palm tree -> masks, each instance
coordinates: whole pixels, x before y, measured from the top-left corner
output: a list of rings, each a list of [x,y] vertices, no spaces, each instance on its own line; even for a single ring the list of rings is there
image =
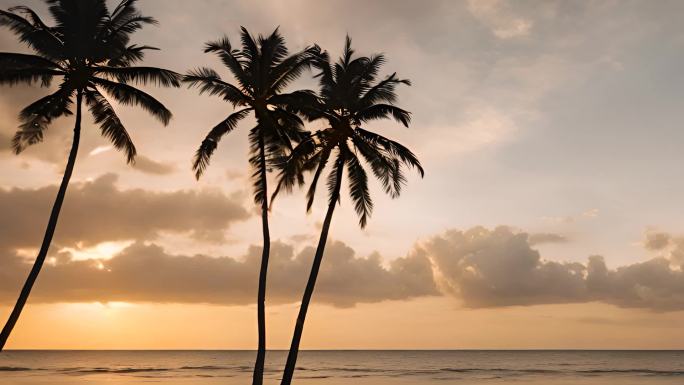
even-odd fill
[[[298,78],[320,52],[318,46],[312,46],[290,56],[284,40],[277,29],[267,37],[260,35],[256,39],[242,26],[241,31],[241,49],[234,49],[227,37],[206,44],[204,52],[217,55],[235,79],[235,84],[223,81],[217,72],[209,68],[200,68],[190,71],[183,79],[191,86],[197,86],[200,92],[218,96],[238,109],[210,130],[197,151],[194,160],[193,167],[197,180],[204,172],[221,138],[232,131],[240,121],[254,112],[256,124],[249,132],[250,157],[249,163],[253,171],[254,202],[261,207],[263,246],[257,298],[258,316],[258,348],[253,377],[253,385],[262,385],[266,346],[265,301],[267,271],[270,249],[270,239],[268,219],[268,201],[267,174],[273,163],[285,156],[292,147],[292,142],[299,142],[304,135],[303,122],[292,110],[312,96],[312,91],[296,91],[288,93],[281,93],[290,83]]]
[[[162,86],[180,87],[180,75],[174,72],[157,68],[131,66],[143,58],[145,51],[156,48],[147,46],[129,45],[130,35],[147,24],[157,23],[153,18],[144,16],[135,7],[135,0],[124,0],[110,13],[104,0],[45,0],[56,23],[53,27],[46,25],[34,11],[24,5],[0,11],[0,26],[6,26],[36,54],[0,53],[0,84],[14,85],[39,83],[44,87],[49,87],[53,79],[59,78],[60,82],[55,92],[27,106],[20,113],[21,124],[12,141],[14,152],[19,154],[28,146],[41,142],[45,131],[52,121],[59,117],[73,115],[71,111],[75,100],[76,114],[72,145],[63,177],[49,220],[40,250],[11,314],[0,335],[0,352],[4,346],[23,309],[47,255],[77,156],[81,129],[82,105],[84,101],[93,115],[95,123],[100,125],[101,132],[116,148],[125,152],[128,163],[134,163],[136,149],[122,123],[102,91],[121,104],[140,106],[166,125],[171,118],[172,113],[153,97],[129,84],[133,82],[138,84],[155,83]]]
[[[345,167],[349,180],[349,192],[359,219],[360,228],[365,228],[373,207],[368,187],[368,177],[363,165],[362,159],[369,165],[373,173],[380,181],[386,193],[395,198],[399,196],[402,186],[406,181],[402,167],[414,167],[423,177],[424,171],[417,157],[403,145],[363,128],[369,122],[380,119],[393,118],[408,128],[410,121],[410,113],[394,105],[396,100],[395,87],[402,84],[410,85],[410,81],[400,79],[393,74],[380,81],[376,81],[381,67],[385,60],[383,55],[353,58],[354,52],[351,47],[351,39],[347,37],[343,55],[337,63],[331,64],[327,54],[321,54],[315,65],[319,71],[320,95],[318,101],[308,106],[303,106],[301,111],[311,120],[321,119],[327,123],[328,127],[313,134],[294,149],[287,162],[281,168],[278,184],[274,196],[282,189],[291,190],[295,184],[303,184],[302,172],[313,171],[313,178],[307,193],[307,212],[311,209],[319,179],[332,157],[332,163],[327,182],[329,194],[328,206],[309,277],[302,300],[281,384],[289,385],[292,380],[307,312],[314,290],[336,204],[340,201],[340,193]]]

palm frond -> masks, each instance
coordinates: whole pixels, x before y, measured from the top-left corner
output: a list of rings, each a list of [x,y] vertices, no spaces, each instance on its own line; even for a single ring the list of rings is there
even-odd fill
[[[74,90],[61,88],[52,94],[40,99],[23,109],[20,113],[20,118],[21,124],[12,141],[12,146],[15,153],[19,154],[28,146],[33,145],[42,141],[44,136],[44,132],[52,121],[56,118],[72,114],[69,108],[72,104],[71,98],[73,94]]]
[[[158,24],[158,21],[152,17],[144,16],[136,13],[135,15],[124,19],[117,23],[113,21],[104,38],[115,41],[116,43],[125,44],[128,42],[128,36],[136,31],[142,29],[145,24],[149,24],[154,25]]]
[[[144,58],[144,51],[149,50],[158,50],[160,49],[155,47],[149,46],[139,46],[134,44],[129,46],[128,46],[121,50],[116,55],[112,55],[112,58],[106,63],[110,67],[123,67],[131,65],[140,61]]]
[[[259,36],[258,40],[259,52],[259,79],[263,82],[262,86],[265,90],[269,85],[268,83],[272,78],[272,69],[282,62],[287,56],[289,52],[285,44],[285,40],[280,33],[278,27],[267,37]]]
[[[394,177],[402,177],[401,171],[397,172],[398,163],[395,158],[385,155],[382,150],[368,143],[362,138],[355,136],[352,139],[354,146],[370,166],[374,174],[380,181],[385,192],[393,198],[396,198],[400,195],[401,189],[405,181],[403,180],[395,180]]]
[[[260,76],[261,71],[260,50],[254,38],[245,27],[241,27],[241,35],[242,49],[239,54],[244,58],[243,62],[245,71],[248,74],[250,82],[249,83],[252,88],[255,95],[258,94],[263,93],[263,82]]]
[[[359,224],[361,228],[365,228],[368,219],[372,213],[373,205],[368,186],[368,178],[366,173],[357,156],[352,153],[348,153],[346,156],[347,172],[349,179],[349,188],[350,196],[354,204],[355,210],[359,217]]]
[[[114,110],[106,98],[95,89],[87,89],[84,94],[86,103],[89,107],[90,112],[93,114],[95,123],[99,124],[103,135],[111,141],[115,148],[125,152],[128,164],[134,164],[137,151],[134,144],[125,128]]]
[[[372,83],[375,79],[381,67],[384,63],[385,59],[383,55],[379,54],[371,57],[360,57],[353,60],[346,69],[346,77],[350,85],[349,87],[348,96],[357,99],[359,98],[372,87]]]
[[[387,104],[374,104],[356,113],[355,118],[360,122],[368,122],[374,120],[386,119],[391,117],[408,128],[411,120],[411,113],[398,107]]]
[[[229,39],[225,36],[217,41],[211,41],[206,43],[204,51],[206,53],[214,53],[220,58],[224,65],[228,68],[239,84],[242,89],[252,96],[254,91],[251,77],[244,67],[243,56],[243,52],[233,49]]]
[[[352,40],[351,38],[348,34],[345,38],[345,44],[342,57],[340,59],[340,63],[342,67],[344,67],[348,66],[355,51],[351,48]]]
[[[128,40],[118,40],[112,39],[107,43],[103,40],[97,38],[106,22],[108,17],[108,12],[105,0],[91,0],[87,2],[62,0],[55,2],[50,2],[48,9],[56,22],[56,26],[52,29],[58,32],[63,43],[63,53],[65,58],[80,60],[92,59],[98,63],[108,50],[103,47],[116,44],[122,45]]]
[[[368,82],[374,80],[383,64],[386,62],[385,56],[382,54],[377,54],[367,59],[362,70],[360,71],[359,76],[363,81]]]
[[[226,134],[230,132],[237,126],[238,122],[247,116],[252,109],[251,108],[247,108],[233,113],[213,128],[210,131],[202,142],[195,155],[193,162],[193,168],[196,178],[199,179],[206,169],[215,150],[221,138]]]
[[[51,83],[53,76],[63,75],[63,72],[54,70],[44,69],[39,69],[25,68],[27,69],[11,70],[13,69],[1,70],[0,68],[0,85],[4,85],[13,86],[19,84],[33,85],[39,81],[42,87],[49,87]]]
[[[40,19],[34,11],[27,7],[14,7],[8,11],[0,10],[0,26],[6,26],[19,37],[19,40],[43,56],[50,59],[59,60],[64,58],[62,50],[63,46],[63,42],[53,34],[51,30]],[[15,11],[22,13],[27,14],[31,20],[30,21],[19,15],[14,13]]]
[[[125,24],[140,18],[141,14],[140,13],[135,6],[136,0],[122,0],[116,8],[112,12],[110,16],[110,25],[113,27],[119,27]],[[150,23],[155,23],[154,18]]]
[[[131,82],[142,84],[153,83],[164,86],[180,86],[181,75],[171,71],[148,67],[128,67],[133,63],[142,59],[145,51],[156,48],[146,46],[128,45],[130,34],[146,24],[155,23],[154,19],[140,14],[135,6],[137,0],[122,0],[110,15],[106,0],[44,0],[54,21],[54,26],[47,26],[32,9],[22,6],[0,11],[0,26],[6,26],[34,51],[35,55],[0,53],[0,84],[34,83],[39,82],[46,87],[54,77],[61,75],[64,79],[58,91],[33,103],[20,113],[21,125],[13,140],[14,152],[21,152],[25,147],[41,141],[45,130],[55,118],[71,114],[70,108],[75,91],[84,96],[104,136],[111,140],[117,148],[125,150],[129,162],[133,161],[135,149],[127,133],[109,102],[100,92],[106,92],[122,104],[139,105],[167,125],[172,114],[160,102],[144,92],[125,83]]]
[[[0,52],[0,71],[9,70],[31,69],[60,70],[64,69],[57,63],[51,60],[35,55],[14,53]]]
[[[271,206],[282,189],[290,193],[296,185],[302,186],[304,183],[304,173],[311,170],[312,159],[318,154],[316,152],[317,146],[313,138],[310,136],[302,141],[290,152],[289,156],[285,157],[276,165],[279,170],[278,181],[275,189],[271,196]]]
[[[267,167],[268,160],[267,160],[266,139],[263,134],[267,130],[262,127],[259,121],[256,126],[251,129],[248,136],[250,147],[250,154],[249,163],[253,171],[251,176],[252,180],[254,199],[253,198],[254,203],[260,206],[267,202],[267,183],[263,179],[262,175],[270,171]]]
[[[235,106],[248,104],[249,98],[238,88],[233,85],[222,80],[217,72],[210,68],[202,67],[190,71],[184,76],[183,81],[191,87],[198,87],[200,94],[208,93],[210,96],[218,95]]]
[[[304,70],[309,69],[314,61],[321,55],[321,49],[316,44],[288,57],[283,60],[270,70],[269,80],[271,92],[278,92],[282,90],[293,81],[300,77]]]
[[[393,190],[395,194],[389,194],[393,198],[397,198],[401,192],[402,186],[406,184],[407,180],[403,173],[403,170],[401,166],[400,162],[398,158],[394,158],[393,161],[392,175],[392,179],[394,186]]]
[[[287,109],[279,107],[277,107],[273,110],[269,111],[269,115],[275,120],[276,128],[283,138],[288,142],[292,141],[299,142],[308,137],[308,133],[304,129],[304,124],[301,118],[295,113]],[[285,147],[292,147],[285,143],[284,143]]]
[[[409,80],[397,78],[396,73],[394,73],[385,79],[379,82],[374,86],[373,86],[365,92],[358,102],[358,108],[361,109],[366,108],[374,104],[383,102],[391,104],[396,101],[396,96],[395,89],[399,84],[412,85]]]
[[[135,3],[139,0],[122,0],[114,9],[111,13],[111,18],[115,20],[118,16],[119,18],[122,13],[128,12],[131,12],[130,8],[135,5]]]
[[[336,84],[330,61],[330,58],[328,53],[324,51],[319,54],[317,58],[312,61],[312,66],[319,71],[314,76],[314,78],[318,78],[321,97],[331,99],[331,93]]]
[[[412,151],[399,143],[375,133],[365,130],[361,128],[357,128],[355,131],[359,137],[365,140],[369,143],[375,146],[380,146],[390,154],[400,159],[407,166],[416,168],[421,176],[424,177],[424,170],[420,162]]]
[[[330,171],[327,178],[328,200],[329,205],[339,204],[341,200],[338,187],[340,186],[342,181],[345,163],[345,160],[342,149],[338,147],[337,156],[333,163]]]
[[[309,118],[309,116],[320,116],[320,111],[322,107],[319,99],[315,92],[310,90],[298,90],[289,93],[281,94],[275,94],[268,99],[268,104],[274,105],[296,113],[302,113],[305,117]]]
[[[150,95],[132,86],[123,83],[119,83],[96,77],[92,77],[91,81],[94,85],[102,87],[106,92],[119,102],[125,105],[137,105],[139,106],[161,121],[164,125],[168,125],[171,118],[172,114],[163,104]]]
[[[180,87],[181,75],[173,71],[152,67],[97,67],[95,73],[103,75],[118,82],[127,83],[133,82],[139,85],[145,85],[149,83],[166,87]]]
[[[106,41],[121,39],[124,35],[129,35],[140,29],[146,24],[158,24],[157,20],[151,17],[143,16],[135,6],[136,0],[122,0],[107,18],[107,23],[101,30],[100,38]]]
[[[28,21],[36,28],[44,30],[48,30],[49,28],[42,20],[38,14],[30,8],[26,6],[13,6],[15,7],[9,8],[9,12],[22,14],[26,16],[26,20]]]
[[[319,179],[322,173],[325,168],[330,157],[332,151],[331,147],[327,146],[322,149],[317,157],[317,166],[309,188],[306,195],[307,199],[307,204],[306,209],[308,213],[310,211],[315,199],[315,195]]]
[[[251,61],[256,61],[260,54],[257,44],[255,40],[244,26],[241,26],[241,40],[243,49],[242,50],[242,54],[247,58],[253,60]]]

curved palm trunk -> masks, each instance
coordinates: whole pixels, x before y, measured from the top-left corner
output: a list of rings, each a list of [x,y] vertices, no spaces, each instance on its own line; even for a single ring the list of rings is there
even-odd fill
[[[33,286],[40,272],[46,258],[57,224],[62,205],[73,170],[77,156],[80,139],[81,121],[81,111],[82,93],[80,90],[77,95],[77,110],[73,141],[68,160],[60,187],[55,201],[52,210],[41,247],[38,255],[22,289],[18,299],[0,335],[0,352],[3,349],[27,301]]]
[[[281,385],[290,385],[293,377],[303,331],[305,320],[314,290],[318,274],[321,264],[334,211],[339,198],[342,179],[343,168],[343,164],[340,164],[337,171],[335,188],[329,204],[328,209],[323,224],[319,241],[314,258],[309,278],[305,290],[296,323],[294,332],[283,375]]]
[[[260,165],[260,176],[263,192],[263,196],[261,204],[263,243],[262,257],[259,277],[257,305],[258,309],[258,348],[253,377],[253,385],[262,385],[266,350],[266,331],[265,308],[265,302],[267,273],[270,250],[270,237],[268,219],[268,201],[267,182],[266,175],[267,171],[266,166],[265,147],[263,135],[259,137]]]

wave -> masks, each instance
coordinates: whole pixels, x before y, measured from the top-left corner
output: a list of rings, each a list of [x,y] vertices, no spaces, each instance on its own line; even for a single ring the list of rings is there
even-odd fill
[[[684,371],[674,370],[665,370],[643,369],[595,369],[591,370],[577,370],[576,372],[580,373],[595,374],[606,374],[615,373],[634,374],[656,375],[669,376],[677,376],[684,375]]]
[[[521,369],[499,368],[443,368],[439,371],[448,372],[466,373],[473,372],[513,372],[541,374],[548,373],[560,373],[565,372],[560,370],[544,369]]]
[[[457,375],[478,375],[494,376],[498,378],[528,376],[597,376],[626,375],[650,377],[671,377],[684,376],[684,370],[663,370],[643,368],[624,369],[618,368],[574,369],[560,368],[555,369],[535,368],[501,368],[453,367],[417,369],[393,368],[329,367],[298,367],[297,370],[308,374],[305,378],[330,378],[335,377],[350,378],[373,377],[399,377],[432,376],[444,378],[450,374]],[[0,366],[0,372],[25,372],[43,370],[48,370],[67,375],[126,374],[137,374],[142,377],[150,377],[169,376],[222,377],[232,377],[238,373],[252,371],[251,366],[188,365],[179,367],[84,367],[52,368],[48,369],[17,366]],[[280,372],[281,368],[266,368],[265,372],[270,373]]]
[[[133,373],[156,372],[164,372],[171,371],[174,369],[168,368],[110,368],[99,367],[95,368],[81,368],[63,369],[60,371],[64,372],[78,374],[92,374],[105,373],[124,374]]]
[[[203,366],[184,366],[179,368],[179,370],[220,370],[239,369],[243,367],[234,367],[220,366],[207,365]]]
[[[578,374],[580,375],[585,374],[590,375],[594,374],[598,375],[621,374],[654,375],[657,376],[677,376],[684,375],[684,371],[676,370],[636,369],[602,369],[568,370],[540,369],[532,369],[494,368],[442,368],[441,371],[446,372],[464,373],[483,372],[515,373],[524,374]]]
[[[649,376],[684,376],[684,370],[663,370],[639,368],[633,369],[620,369],[616,368],[602,369],[580,369],[576,370],[558,369],[523,368],[450,368],[428,369],[393,369],[333,367],[321,368],[310,368],[302,367],[296,369],[305,372],[333,372],[342,373],[338,376],[351,378],[383,376],[395,377],[414,376],[425,376],[445,374],[449,373],[460,374],[469,374],[498,375],[508,377],[534,375],[588,376],[630,375]]]
[[[207,372],[216,371],[229,371],[244,372],[253,370],[248,366],[226,366],[204,365],[199,365],[195,366],[167,367],[128,367],[124,368],[116,367],[76,367],[56,369],[56,371],[67,374],[104,374],[108,373],[117,374],[154,373],[165,373],[172,372],[195,371]],[[25,369],[26,370],[37,370],[39,369],[21,368],[15,370]],[[213,377],[213,375],[205,375],[208,377]],[[271,370],[275,372],[280,370]],[[221,375],[222,378],[227,375]],[[267,372],[270,370],[264,370]]]
[[[34,369],[23,367],[0,367],[0,372],[6,371],[11,372],[27,371],[36,370],[40,370],[38,369]]]

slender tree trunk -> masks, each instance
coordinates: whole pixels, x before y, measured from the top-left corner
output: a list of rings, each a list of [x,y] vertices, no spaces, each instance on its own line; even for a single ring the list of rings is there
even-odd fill
[[[52,210],[39,253],[20,293],[19,297],[0,335],[0,351],[2,351],[27,301],[33,286],[40,272],[46,258],[57,224],[62,205],[74,167],[77,155],[80,140],[81,120],[81,111],[82,93],[79,89],[77,96],[77,109],[75,126],[72,146],[61,184],[55,201]]]
[[[258,310],[258,348],[253,377],[253,385],[262,385],[266,350],[266,334],[265,301],[268,263],[270,251],[270,237],[268,219],[268,209],[267,174],[265,147],[263,134],[259,138],[261,186],[263,193],[261,204],[263,243],[262,257],[259,278],[257,306]]]
[[[296,323],[295,328],[282,379],[281,385],[290,385],[293,377],[303,331],[305,320],[310,302],[313,294],[318,274],[321,264],[334,211],[339,198],[343,171],[343,163],[341,159],[337,171],[335,188],[330,200],[328,208],[323,224],[319,240],[308,281],[305,289]]]

